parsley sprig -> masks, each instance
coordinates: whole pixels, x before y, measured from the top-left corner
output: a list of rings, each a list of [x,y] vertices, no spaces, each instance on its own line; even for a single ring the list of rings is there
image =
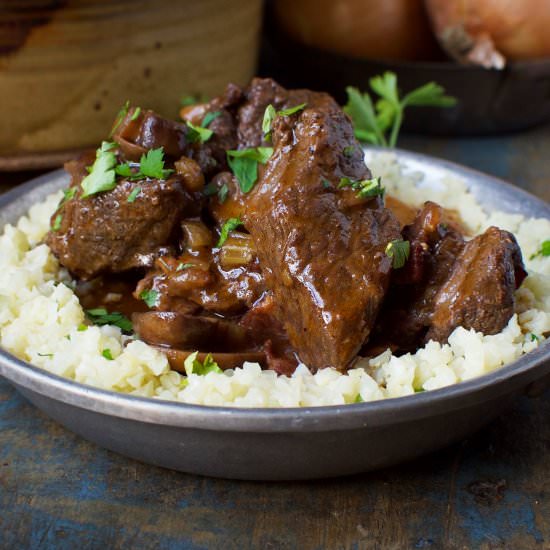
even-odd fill
[[[223,225],[221,230],[219,239],[217,243],[216,247],[219,248],[224,244],[228,237],[230,233],[243,224],[240,218],[229,218]]]
[[[164,168],[164,151],[162,146],[158,148],[149,150],[146,154],[142,154],[139,164],[126,162],[118,165],[115,169],[116,174],[130,179],[135,180],[146,178],[165,179],[175,170]]]
[[[89,170],[89,174],[82,180],[81,185],[83,192],[81,198],[85,198],[103,191],[108,191],[114,189],[116,185],[116,179],[115,168],[117,161],[116,156],[112,149],[116,147],[116,143],[103,141],[101,147],[96,150],[96,160]]]
[[[545,240],[541,245],[539,249],[536,253],[532,254],[529,259],[532,260],[539,256],[542,257],[546,257],[550,256],[550,240]]]
[[[262,124],[262,129],[263,135],[266,140],[270,140],[271,136],[272,125],[276,116],[289,116],[298,112],[302,110],[306,107],[307,103],[303,103],[283,110],[276,111],[272,104],[268,105],[264,113]]]
[[[192,374],[199,375],[205,375],[211,372],[222,373],[222,370],[214,360],[211,354],[209,353],[202,362],[197,359],[198,353],[196,350],[185,359],[184,364],[185,371],[188,377]]]
[[[159,292],[153,289],[145,289],[139,293],[139,298],[143,300],[150,309],[158,305],[159,301]]]
[[[410,92],[401,98],[397,86],[397,78],[394,72],[387,71],[382,75],[376,76],[370,79],[369,83],[372,90],[379,97],[374,104],[368,92],[361,93],[356,87],[347,87],[348,101],[344,108],[345,112],[351,117],[357,139],[386,147],[395,147],[404,116],[404,112],[407,107],[414,106],[453,107],[457,102],[455,98],[445,95],[445,89],[434,82],[430,82]]]
[[[273,153],[273,147],[256,147],[247,149],[235,150],[230,150],[226,151],[228,163],[239,183],[240,188],[243,193],[248,193],[254,186],[258,177],[258,163],[265,164]]]
[[[104,308],[97,308],[93,309],[85,310],[87,316],[93,324],[101,326],[108,324],[119,327],[122,331],[129,333],[133,331],[132,322],[123,314],[115,311],[109,312]],[[79,332],[85,325],[81,325],[78,328]]]

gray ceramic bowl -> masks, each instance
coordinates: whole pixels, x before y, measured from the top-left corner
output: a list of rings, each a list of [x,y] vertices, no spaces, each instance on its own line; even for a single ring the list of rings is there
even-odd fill
[[[509,365],[479,378],[442,389],[390,400],[352,405],[296,409],[247,409],[195,406],[122,395],[85,386],[48,373],[0,351],[0,374],[10,381],[28,400],[64,426],[101,446],[142,461],[186,472],[229,478],[260,480],[310,479],[357,473],[397,463],[437,449],[463,438],[493,419],[532,384],[550,373],[550,339],[537,349]],[[465,179],[478,199],[489,211],[496,209],[533,216],[550,218],[550,207],[527,193],[492,177],[447,162],[398,150],[399,157],[412,169],[420,169],[436,177],[453,173]],[[67,183],[67,178],[60,170],[32,181],[0,197],[0,225],[14,221],[33,204]]]

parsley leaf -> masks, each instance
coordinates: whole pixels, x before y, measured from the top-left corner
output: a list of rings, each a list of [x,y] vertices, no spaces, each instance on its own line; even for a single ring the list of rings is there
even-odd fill
[[[71,187],[62,191],[64,195],[58,206],[58,210],[59,209],[75,197],[77,189],[76,187]]]
[[[397,239],[390,242],[386,247],[385,252],[388,257],[393,260],[392,265],[393,269],[398,269],[403,267],[408,259],[410,254],[410,245],[409,241],[405,241],[401,239]]]
[[[212,121],[214,120],[221,115],[221,111],[216,111],[214,112],[210,112],[205,115],[201,123],[201,127],[204,128],[208,128]]]
[[[179,263],[176,268],[176,271],[181,271],[189,268],[194,266],[196,264],[190,263]]]
[[[382,196],[386,190],[381,185],[381,178],[379,177],[363,180],[355,181],[343,176],[340,180],[338,188],[352,187],[351,188],[358,191],[356,195],[357,198],[366,198],[378,196]]]
[[[531,341],[539,341],[539,337],[535,334],[534,333],[530,333],[530,337]]]
[[[202,144],[208,141],[213,135],[213,131],[205,127],[200,126],[196,126],[187,120],[188,130],[186,136],[187,141],[190,143],[194,143],[198,142]]]
[[[110,349],[107,348],[102,351],[102,356],[107,359],[111,361],[115,359],[113,357]]]
[[[541,245],[540,249],[535,253],[531,255],[529,259],[531,260],[539,256],[543,257],[547,257],[550,256],[550,240],[545,240]]]
[[[52,230],[55,232],[60,230],[62,219],[63,218],[61,214],[57,214],[54,220],[52,227]]]
[[[302,110],[306,107],[307,103],[303,103],[292,107],[278,111],[277,112],[271,103],[266,108],[262,122],[262,130],[264,139],[268,140],[272,138],[271,137],[272,124],[276,116],[289,116],[298,112]]]
[[[205,375],[211,372],[222,373],[222,369],[220,369],[218,365],[213,359],[212,355],[209,353],[202,362],[197,359],[198,353],[199,352],[195,351],[186,358],[184,362],[184,366],[187,376],[190,376],[191,374],[200,375]]]
[[[85,198],[97,193],[114,189],[116,185],[116,177],[114,168],[116,164],[116,155],[110,150],[116,145],[108,142],[103,142],[101,146],[96,153],[96,159],[90,170],[90,173],[82,180],[81,185],[83,193],[80,198]]]
[[[349,115],[353,122],[355,135],[360,140],[383,146],[395,147],[403,119],[405,108],[411,106],[452,107],[457,103],[455,98],[445,95],[445,90],[434,82],[430,82],[408,93],[402,98],[400,97],[395,73],[387,70],[384,74],[373,77],[369,81],[372,91],[379,96],[375,106],[368,92],[362,93],[354,87],[347,87],[348,101],[343,110]],[[391,131],[389,137],[386,136],[387,131]]]
[[[221,187],[218,188],[215,182],[211,182],[204,187],[203,192],[205,196],[212,196],[217,194],[218,200],[220,204],[223,204],[227,198],[228,193],[229,189],[225,182]]]
[[[97,308],[86,310],[86,314],[92,323],[100,326],[108,324],[119,327],[124,332],[132,332],[132,322],[125,316],[118,312],[109,312],[104,308]],[[77,330],[81,330],[82,325],[80,325]]]
[[[223,225],[221,230],[219,239],[217,243],[216,247],[219,248],[224,244],[228,237],[231,232],[243,224],[240,218],[229,218]]]
[[[119,111],[115,119],[114,125],[113,126],[109,135],[109,137],[112,137],[124,119],[127,115],[130,107],[130,103],[128,99]]]
[[[142,189],[139,185],[132,190],[127,199],[128,204],[129,203],[133,203],[137,198],[140,193],[141,193]]]
[[[289,116],[298,112],[302,110],[306,107],[307,103],[304,103],[288,108],[278,111],[277,114],[279,116]]]
[[[130,121],[135,121],[139,116],[141,112],[141,108],[140,107],[136,107],[138,108],[135,108],[130,118]]]
[[[257,167],[258,163],[265,164],[273,153],[273,147],[257,147],[248,149],[236,150],[230,150],[226,151],[228,163],[239,183],[240,188],[243,193],[248,193],[254,186],[257,180],[258,174]]]
[[[37,353],[38,356],[43,357],[53,358],[54,354],[52,353]]]
[[[139,298],[145,302],[149,308],[155,307],[159,302],[159,294],[157,290],[151,289],[146,289],[139,293]]]
[[[152,178],[160,179],[164,179],[174,171],[172,170],[164,169],[164,151],[162,146],[158,148],[149,150],[146,154],[142,154],[140,161],[139,175]],[[139,177],[137,173],[135,177]]]

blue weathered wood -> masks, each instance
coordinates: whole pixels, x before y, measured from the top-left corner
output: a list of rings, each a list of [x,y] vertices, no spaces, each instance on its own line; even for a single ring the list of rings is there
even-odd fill
[[[8,384],[0,380],[0,548],[80,549],[119,548],[191,549],[200,548],[246,549],[395,548],[550,548],[550,391],[535,399],[521,398],[513,409],[474,437],[443,451],[392,469],[336,480],[295,483],[266,483],[236,482],[195,477],[141,464],[97,447],[64,430],[25,402]],[[497,138],[451,140],[408,137],[400,145],[461,162],[513,181],[550,201],[550,127],[523,134]]]

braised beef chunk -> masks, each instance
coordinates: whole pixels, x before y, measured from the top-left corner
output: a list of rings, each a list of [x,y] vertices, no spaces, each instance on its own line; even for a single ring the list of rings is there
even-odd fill
[[[444,342],[456,327],[460,326],[487,334],[496,334],[506,326],[514,311],[514,292],[519,286],[526,275],[523,265],[519,247],[512,233],[491,226],[486,232],[467,242],[454,265],[449,277],[439,290],[435,299],[431,325],[425,339],[427,341],[431,339]]]
[[[166,252],[177,242],[180,219],[185,214],[192,214],[197,208],[196,200],[184,190],[179,175],[165,180],[146,179],[134,181],[122,178],[113,190],[81,198],[80,180],[87,173],[84,168],[88,163],[82,162],[67,168],[74,173],[72,187],[76,190],[74,198],[65,202],[52,217],[52,226],[56,218],[60,220],[58,229],[49,232],[45,240],[62,265],[80,279],[90,279],[104,273],[114,273],[151,266],[156,256]],[[131,201],[132,194],[136,195],[135,200]]]
[[[246,206],[245,225],[253,237],[267,285],[273,292],[277,308],[276,317],[283,324],[291,342],[303,362],[313,369],[331,366],[341,369],[348,368],[371,329],[389,282],[391,261],[384,252],[388,242],[399,237],[399,223],[385,207],[380,196],[357,199],[355,190],[338,188],[341,179],[362,180],[372,177],[363,161],[362,152],[354,137],[350,121],[331,97],[325,94],[310,92],[306,109],[292,116],[276,118],[273,127],[274,152]]]
[[[377,323],[376,333],[367,347],[379,349],[385,345],[400,351],[412,351],[430,340],[445,342],[452,331],[459,326],[489,334],[499,333],[506,325],[514,311],[514,292],[525,276],[520,250],[514,238],[510,233],[491,227],[484,233],[467,242],[458,231],[442,221],[444,217],[442,208],[437,204],[428,202],[418,214],[414,222],[403,229],[403,237],[409,240],[411,249],[409,260],[404,268],[395,271],[388,294]]]

